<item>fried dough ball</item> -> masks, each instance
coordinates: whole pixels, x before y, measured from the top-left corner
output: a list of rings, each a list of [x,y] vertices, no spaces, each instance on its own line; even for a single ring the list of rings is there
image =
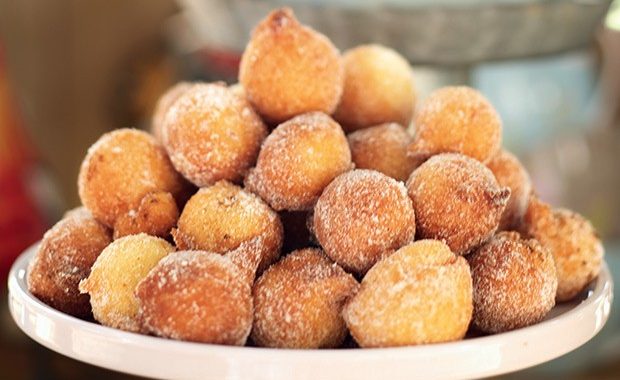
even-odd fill
[[[353,131],[379,124],[393,122],[408,127],[411,121],[416,97],[411,67],[405,58],[395,51],[380,45],[362,45],[347,51],[343,54],[344,66],[344,88],[341,100],[334,114],[334,118],[340,123],[347,132]]]
[[[112,242],[110,230],[93,218],[89,211],[82,207],[71,211],[61,220],[45,233],[36,253],[29,266],[27,281],[29,291],[41,301],[62,312],[84,319],[90,318],[92,313],[88,295],[79,294],[78,283],[89,275],[92,265],[105,247]]]
[[[473,281],[473,299],[474,305],[473,324],[483,332],[497,333],[532,325],[542,320],[555,304],[557,281],[554,260],[550,252],[534,239],[524,239],[516,232],[501,232],[479,248],[467,258],[469,263]]]
[[[263,245],[258,247],[261,251],[261,258],[258,270],[262,271],[279,257],[283,236],[282,224],[277,214],[263,201],[259,197],[240,188],[226,181],[220,181],[212,186],[200,189],[187,203],[178,222],[178,226],[173,232],[174,239],[178,248],[182,250],[202,250],[222,254],[236,249],[243,243],[259,236],[263,238]]]
[[[352,167],[350,152],[346,137],[339,125],[328,116],[318,111],[300,115],[281,124],[265,139],[259,155],[256,166],[245,179],[246,188],[257,194],[277,211],[286,210],[296,211],[311,209],[325,187],[336,177]]]
[[[480,92],[468,87],[463,86],[459,87],[444,87],[433,92],[423,103],[417,111],[414,120],[416,131],[414,141],[409,147],[410,156],[424,158],[440,153],[451,152],[464,154],[474,158],[484,163],[491,159],[500,149],[502,136],[502,122],[499,115],[491,104]]]
[[[403,127],[395,123],[388,123],[356,131],[348,135],[348,139],[352,157],[355,167],[359,169],[373,169],[400,181],[406,181],[411,173],[415,169],[416,161],[412,158],[407,156],[407,147],[411,142],[412,138]]]
[[[309,213],[304,211],[283,211],[278,213],[283,226],[283,239],[282,252],[291,252],[295,250],[307,247],[312,244],[311,235],[308,226]]]
[[[362,281],[359,291],[344,308],[343,316],[355,341],[362,347],[383,347],[412,345],[443,342],[457,340],[464,337],[472,316],[472,280],[468,265],[465,259],[452,253],[446,244],[435,240],[421,240],[401,248],[393,254],[382,260],[370,269]]]
[[[162,147],[158,145],[154,138],[146,132],[130,129],[120,129],[105,134],[93,145],[89,149],[80,169],[78,180],[78,187],[80,198],[85,207],[89,209],[95,218],[109,227],[113,227],[117,219],[135,211],[140,205],[144,197],[151,193],[162,192],[169,192],[175,197],[180,196],[186,187],[182,178],[174,169]]]
[[[344,66],[340,54],[327,37],[308,27],[300,24],[290,8],[282,8],[273,11],[256,26],[241,58],[239,73],[239,81],[243,86],[249,100],[258,112],[270,122],[279,123],[297,115],[312,111],[320,111],[330,114],[335,110],[342,94],[344,79]]]
[[[344,304],[357,290],[359,285],[353,277],[327,258],[320,249],[307,248],[293,252],[268,269],[257,281],[253,287],[254,305],[254,323],[251,335],[254,342],[259,346],[283,348],[326,348],[337,347],[344,341],[347,331],[341,312]]]
[[[413,202],[416,215],[417,238],[443,240],[455,254],[465,255],[490,238],[496,231],[503,211],[510,195],[510,190],[499,186],[491,171],[479,162],[461,154],[448,153],[433,156],[413,172],[407,183],[408,193]]]
[[[193,85],[189,82],[179,82],[165,91],[158,100],[154,110],[151,122],[151,132],[157,141],[161,143],[163,142],[162,133],[162,128],[164,121],[165,115],[168,110],[179,97]]]
[[[169,236],[172,229],[176,224],[179,217],[179,213],[176,202],[170,193],[164,192],[155,192],[146,195],[141,201],[136,210],[120,216],[116,221],[114,225],[114,240],[124,236],[138,234],[143,232],[149,235],[161,237],[165,238]]]
[[[506,187],[510,188],[511,192],[508,202],[500,220],[499,230],[513,230],[518,228],[521,223],[527,207],[530,194],[532,190],[531,180],[528,173],[515,156],[511,153],[502,149],[497,155],[492,158],[486,166],[492,171],[500,186]]]
[[[346,269],[360,274],[364,273],[385,255],[412,241],[415,235],[416,223],[412,203],[403,184],[378,172],[370,170],[354,170],[338,176],[324,191],[316,205],[313,217],[313,232],[328,256]]]
[[[138,304],[134,293],[136,286],[162,258],[174,251],[174,247],[162,239],[141,233],[137,235],[131,235],[116,240],[106,248],[96,260],[87,279],[82,280],[79,285],[80,292],[90,294],[90,301],[95,319],[103,325],[134,332],[140,331],[140,324],[137,318]]]
[[[262,141],[267,134],[267,128],[243,96],[231,90],[223,83],[194,84],[182,94],[165,115],[162,131],[164,145],[175,168],[191,182],[200,187],[209,185],[221,180],[240,181],[255,161]]]
[[[205,251],[179,251],[165,257],[137,286],[136,295],[139,303],[140,317],[147,332],[163,337],[180,340],[229,345],[244,345],[252,327],[253,307],[250,282],[242,274],[239,269],[228,257]]]
[[[600,273],[604,252],[600,239],[590,222],[575,212],[564,209],[553,209],[535,196],[531,196],[522,227],[523,233],[536,239],[544,246],[548,248],[554,257],[558,281],[556,301],[560,302],[569,301],[579,294]]]

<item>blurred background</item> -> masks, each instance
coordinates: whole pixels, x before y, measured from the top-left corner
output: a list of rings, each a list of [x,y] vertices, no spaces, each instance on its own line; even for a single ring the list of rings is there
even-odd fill
[[[13,260],[61,216],[62,211],[79,204],[75,179],[86,149],[105,131],[122,127],[148,128],[156,98],[178,80],[224,80],[235,83],[239,58],[253,25],[274,7],[287,4],[294,8],[299,19],[328,35],[341,50],[361,43],[378,42],[398,50],[411,61],[420,98],[443,84],[467,84],[479,88],[497,108],[504,121],[504,144],[524,161],[542,198],[553,204],[574,209],[590,218],[604,240],[606,259],[616,279],[620,279],[620,0],[306,0],[284,1],[220,0],[57,0],[53,2],[32,0],[0,0],[0,294],[0,379],[124,379],[135,378],[93,367],[58,355],[29,340],[11,321],[6,304],[6,276]],[[504,377],[514,379],[617,379],[620,375],[620,312],[616,301],[608,324],[595,339],[571,354],[541,366]]]

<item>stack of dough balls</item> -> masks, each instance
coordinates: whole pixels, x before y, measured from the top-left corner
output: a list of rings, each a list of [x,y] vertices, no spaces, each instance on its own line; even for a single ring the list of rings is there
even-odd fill
[[[78,191],[83,206],[68,213],[45,234],[28,269],[28,290],[44,303],[67,314],[121,330],[179,340],[214,344],[304,349],[407,346],[459,340],[471,335],[500,333],[541,322],[556,303],[580,298],[601,269],[604,249],[592,225],[577,213],[552,207],[538,198],[525,168],[514,155],[502,148],[502,121],[492,104],[479,92],[466,86],[439,88],[418,104],[411,67],[405,58],[387,47],[372,45],[355,46],[341,54],[326,36],[298,21],[290,8],[273,11],[255,27],[241,59],[238,84],[181,82],[162,95],[154,110],[150,132],[123,128],[105,134],[89,148],[78,175]]]

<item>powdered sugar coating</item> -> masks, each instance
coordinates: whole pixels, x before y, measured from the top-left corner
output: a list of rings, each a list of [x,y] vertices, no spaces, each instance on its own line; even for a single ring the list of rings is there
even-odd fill
[[[136,286],[163,257],[174,251],[174,247],[162,239],[141,233],[142,234],[126,236],[116,240],[106,248],[96,260],[88,277],[80,282],[79,286],[80,292],[89,294],[94,317],[99,322],[104,325],[124,330],[136,332],[140,331],[140,324],[137,318],[138,306],[134,293]]]
[[[344,90],[339,104],[334,114],[334,118],[340,123],[347,132],[353,131],[379,124],[393,122],[408,127],[411,121],[416,97],[412,71],[408,61],[397,52],[381,45],[373,44],[358,46],[345,52],[343,56],[345,71]]]
[[[443,342],[461,339],[465,336],[472,314],[472,280],[466,260],[452,253],[447,245],[439,241],[431,240],[422,240],[403,247],[371,268],[362,281],[359,291],[344,308],[343,315],[353,337],[361,347],[388,347]]]
[[[245,89],[248,99],[260,114],[270,122],[280,123],[297,115],[312,111],[320,111],[330,114],[335,110],[343,90],[344,75],[344,67],[340,54],[327,37],[308,27],[300,24],[290,8],[280,8],[272,12],[256,26],[241,58],[239,73],[239,81]]]
[[[410,155],[417,157],[429,157],[435,154],[449,152],[461,153],[474,158],[482,162],[486,162],[494,156],[500,149],[502,136],[502,122],[495,109],[481,93],[469,87],[461,86],[459,87],[444,87],[435,91],[424,101],[415,114],[414,123],[416,130],[414,141],[409,148]]]
[[[558,283],[556,298],[558,302],[569,301],[581,292],[600,272],[604,254],[604,250],[599,237],[590,222],[577,213],[564,209],[553,209],[534,195],[531,196],[521,229],[524,234],[538,240],[541,244],[549,249],[553,256],[555,261]]]
[[[371,170],[354,170],[338,176],[325,190],[317,202],[313,217],[313,230],[320,244],[328,256],[346,269],[362,274],[375,264],[379,259],[413,240],[416,226],[414,209],[403,184],[378,172]]]
[[[221,180],[240,181],[255,161],[262,141],[267,134],[267,128],[243,96],[229,89],[222,83],[199,83],[184,92],[165,114],[162,132],[164,145],[175,168],[188,180],[198,186],[206,186]]]
[[[310,210],[323,190],[334,178],[352,167],[350,152],[346,137],[339,125],[328,116],[320,112],[311,112],[293,118],[279,125],[265,140],[259,154],[256,166],[245,179],[246,188],[257,194],[276,210]]]
[[[522,239],[517,232],[501,232],[467,257],[473,278],[473,293],[474,307],[473,324],[482,331],[490,333],[497,333],[532,325],[542,320],[555,304],[555,296],[557,288],[557,280],[553,255],[535,239]]]
[[[277,214],[259,197],[238,187],[226,181],[220,181],[213,185],[200,189],[187,203],[178,222],[178,227],[173,231],[174,241],[181,250],[203,250],[222,254],[236,249],[243,243],[260,236],[262,245],[256,247],[260,252],[260,262],[258,270],[262,271],[278,258],[282,244],[283,234],[282,224]]]
[[[416,166],[416,160],[407,156],[407,147],[411,142],[412,138],[403,127],[395,123],[386,123],[356,131],[348,135],[348,140],[351,152],[352,158],[356,168],[361,169],[370,169],[378,171],[395,179],[401,181],[406,181]]]
[[[532,187],[529,175],[525,169],[514,155],[506,150],[502,149],[499,153],[490,160],[487,166],[493,173],[497,180],[500,186],[506,187],[510,188],[511,192],[508,202],[500,220],[499,230],[506,230],[517,229],[521,223],[527,207]]]
[[[417,238],[425,239],[427,238],[445,241],[454,253],[464,255],[490,238],[496,231],[500,218],[509,198],[510,190],[499,186],[491,171],[479,162],[461,154],[446,153],[433,156],[413,172],[407,183],[408,194],[412,200],[416,215]]]
[[[168,89],[162,94],[158,100],[153,113],[151,123],[151,132],[157,141],[161,143],[163,142],[162,131],[165,115],[168,110],[179,97],[192,86],[191,82],[179,82]]]
[[[114,239],[129,235],[133,235],[141,233],[166,238],[170,235],[171,230],[176,224],[179,217],[179,213],[176,202],[170,193],[164,192],[153,192],[144,196],[141,201],[136,210],[130,210],[127,214],[119,216],[114,223]]]
[[[145,330],[158,336],[180,340],[229,345],[244,345],[252,325],[253,305],[251,291],[251,284],[238,268],[228,257],[205,251],[178,251],[164,258],[137,286],[136,295],[139,302],[140,316]]]
[[[96,219],[112,228],[117,218],[137,208],[144,197],[150,193],[161,191],[170,193],[175,197],[179,196],[184,190],[185,184],[182,178],[174,169],[164,150],[155,140],[152,136],[145,132],[132,129],[120,129],[105,134],[94,144],[90,148],[81,166],[78,181],[78,187],[80,198],[85,207],[90,210]]]
[[[43,237],[36,254],[29,265],[27,281],[29,291],[41,301],[62,312],[81,318],[90,318],[92,314],[88,296],[80,294],[78,287],[79,282],[90,274],[91,267],[101,252],[111,241],[111,231],[106,227],[94,219],[88,210],[82,207],[67,213],[65,217],[48,230]]]
[[[253,329],[251,335],[254,342],[260,346],[284,348],[321,348],[338,347],[344,340],[347,331],[341,312],[343,305],[357,290],[359,285],[353,277],[326,257],[320,249],[308,248],[293,252],[268,269],[257,281],[253,288],[254,303],[255,307]]]

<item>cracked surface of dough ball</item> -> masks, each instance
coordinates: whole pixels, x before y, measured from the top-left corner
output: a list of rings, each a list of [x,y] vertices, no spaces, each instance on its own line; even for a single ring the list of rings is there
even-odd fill
[[[261,143],[267,134],[267,128],[243,96],[231,90],[223,83],[197,83],[182,94],[166,113],[162,130],[163,143],[175,168],[192,183],[200,187],[212,184],[220,180],[241,181],[246,172],[255,162]]]
[[[413,345],[444,342],[462,339],[467,331],[472,315],[472,281],[468,265],[465,259],[451,252],[447,244],[434,240],[421,240],[401,248],[393,254],[382,260],[370,269],[362,281],[359,291],[345,306],[343,315],[353,337],[361,347],[383,347]]]
[[[472,88],[461,86],[459,87],[444,87],[432,92],[415,113],[414,122],[416,132],[412,143],[409,148],[409,154],[413,157],[428,157],[441,153],[460,153],[474,158],[484,163],[491,159],[500,150],[502,135],[502,122],[499,115],[489,101],[479,92]]]
[[[137,209],[145,196],[158,192],[170,192],[174,197],[181,196],[186,186],[183,179],[174,169],[165,151],[155,140],[152,136],[145,132],[132,129],[120,129],[105,134],[94,144],[90,147],[80,169],[78,180],[78,188],[81,201],[96,219],[108,226],[113,227],[117,219]]]
[[[279,257],[283,236],[282,224],[276,212],[257,196],[227,181],[220,181],[213,185],[200,189],[187,203],[178,222],[178,226],[173,232],[175,243],[182,250],[202,250],[222,254],[236,249],[243,243],[262,236],[261,254],[261,260],[258,271],[262,271]]]
[[[104,325],[128,331],[137,332],[141,331],[141,326],[138,317],[138,303],[134,293],[137,285],[162,258],[174,251],[174,247],[162,239],[141,233],[137,235],[131,235],[116,240],[104,249],[93,265],[91,272],[87,279],[80,281],[79,288],[81,292],[89,294],[94,317],[99,322]]]
[[[229,345],[244,345],[252,327],[253,311],[253,304],[251,292],[251,284],[236,265],[226,256],[204,251],[179,251],[165,257],[138,285],[136,295],[139,302],[140,318],[146,331],[158,336],[180,340]]]
[[[258,157],[256,167],[251,170],[245,181],[246,188],[257,194],[277,211],[285,210],[298,211],[311,209],[325,187],[336,177],[352,167],[350,151],[347,140],[340,126],[328,116],[318,111],[298,116],[279,125],[265,140]]]
[[[168,110],[179,97],[193,85],[189,82],[179,82],[171,87],[162,94],[158,100],[153,113],[151,123],[151,132],[157,141],[163,143],[162,130],[165,115]]]
[[[467,257],[469,263],[473,281],[473,297],[474,305],[473,324],[482,331],[489,333],[498,333],[531,325],[540,322],[554,306],[557,282],[554,260],[550,252],[534,239],[524,239],[516,232],[501,232]]]
[[[344,65],[339,52],[325,36],[310,28],[299,23],[290,8],[282,8],[273,11],[256,26],[241,59],[239,73],[239,81],[243,86],[250,102],[261,115],[272,123],[280,123],[297,115],[313,111],[320,111],[330,114],[335,110],[342,94],[344,78]]]
[[[134,235],[142,232],[154,236],[165,238],[169,237],[172,229],[176,224],[179,217],[179,213],[176,202],[170,193],[162,192],[154,192],[146,195],[141,201],[137,209],[119,217],[114,224],[114,239],[129,235]]]
[[[385,255],[412,241],[415,235],[416,220],[412,203],[403,184],[377,171],[356,169],[338,176],[325,190],[317,202],[313,217],[313,232],[328,256],[344,268],[360,274],[364,273]]]
[[[395,51],[386,47],[377,44],[359,46],[345,52],[343,56],[345,77],[342,98],[333,116],[343,127],[348,132],[383,123],[397,123],[406,127],[410,124],[413,113],[416,95],[411,67],[405,58]]]
[[[597,277],[600,271],[604,254],[604,250],[598,235],[590,222],[577,213],[566,209],[553,209],[547,204],[536,197],[532,195],[522,226],[522,231],[525,235],[533,237],[550,250],[555,260],[558,283],[556,301],[562,302],[571,300],[587,287],[590,282]]]
[[[509,199],[500,221],[499,230],[516,230],[520,225],[528,205],[529,197],[532,190],[531,180],[528,173],[516,157],[511,153],[505,150],[501,150],[497,155],[490,160],[487,166],[493,173],[497,180],[500,186],[506,187],[510,188],[511,192]]]
[[[454,253],[464,255],[490,238],[496,231],[503,211],[510,195],[510,189],[500,187],[492,172],[478,161],[463,155],[450,153],[433,156],[413,172],[407,183],[408,193],[413,202],[413,207],[416,213],[416,224],[417,238],[444,240]]]
[[[359,130],[348,135],[348,139],[352,157],[355,167],[359,169],[370,169],[378,171],[399,181],[406,181],[416,166],[416,161],[407,155],[407,147],[411,142],[412,138],[403,127],[395,123],[388,123]]]
[[[36,253],[29,266],[27,281],[29,291],[41,301],[62,312],[81,318],[91,318],[92,314],[89,297],[79,293],[78,283],[89,275],[93,264],[104,248],[111,243],[111,231],[92,217],[89,211],[82,207],[68,212],[66,216],[45,233]]]
[[[260,346],[284,348],[328,348],[337,347],[344,341],[347,331],[341,312],[344,304],[357,290],[359,285],[353,277],[326,257],[319,248],[307,248],[293,252],[268,269],[257,281],[253,287],[254,303],[254,324],[251,336],[254,342]]]

